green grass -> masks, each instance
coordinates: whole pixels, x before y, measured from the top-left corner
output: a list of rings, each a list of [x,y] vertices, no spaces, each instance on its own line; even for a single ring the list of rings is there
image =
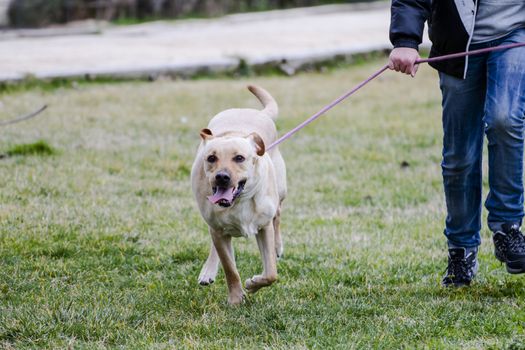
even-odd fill
[[[6,153],[12,146],[46,140],[55,152],[49,157],[18,155],[0,160],[0,349],[64,348],[85,349],[205,349],[492,348],[525,349],[525,281],[523,276],[509,276],[493,256],[489,233],[484,229],[480,256],[481,268],[475,284],[469,289],[445,290],[438,285],[446,264],[445,242],[442,231],[445,216],[439,163],[441,150],[440,101],[436,72],[422,66],[415,80],[390,71],[281,146],[288,168],[289,193],[281,220],[286,253],[279,263],[279,282],[249,297],[245,305],[233,309],[226,305],[226,285],[221,271],[215,284],[206,289],[195,282],[207,254],[210,239],[190,192],[189,171],[199,139],[198,132],[216,112],[234,106],[259,106],[244,86],[253,82],[269,89],[282,107],[278,127],[283,134],[384,64],[381,59],[360,66],[287,78],[274,76],[235,80],[228,79],[87,84],[71,88],[17,90],[0,94],[2,116],[20,115],[45,103],[51,107],[38,118],[0,129],[0,153]],[[237,262],[243,280],[262,270],[254,239],[235,239]]]
[[[24,144],[18,144],[13,146],[6,151],[5,156],[26,156],[35,155],[44,156],[51,155],[55,153],[54,149],[44,140],[40,140],[34,143]]]

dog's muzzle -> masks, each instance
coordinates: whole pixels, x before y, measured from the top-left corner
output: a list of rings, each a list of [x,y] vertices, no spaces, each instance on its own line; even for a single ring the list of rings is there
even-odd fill
[[[222,207],[229,207],[234,204],[235,199],[239,197],[243,190],[247,180],[243,180],[238,183],[237,187],[231,187],[215,186],[211,189],[213,189],[213,195],[207,197],[210,202],[214,204],[217,204]]]

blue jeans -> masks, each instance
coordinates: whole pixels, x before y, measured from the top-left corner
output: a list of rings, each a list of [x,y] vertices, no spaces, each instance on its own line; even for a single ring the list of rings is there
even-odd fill
[[[459,79],[440,72],[440,87],[442,92],[443,120],[444,133],[442,170],[447,210],[446,227],[444,232],[450,246],[465,247],[475,247],[480,245],[482,181],[482,155],[484,134],[488,141],[489,191],[485,204],[488,211],[488,227],[494,232],[501,229],[503,223],[521,223],[524,213],[523,176],[524,128],[525,110],[525,46],[508,50],[494,52],[470,57],[466,79]],[[491,42],[470,46],[474,49],[518,42],[525,42],[525,27],[514,31],[503,38]]]

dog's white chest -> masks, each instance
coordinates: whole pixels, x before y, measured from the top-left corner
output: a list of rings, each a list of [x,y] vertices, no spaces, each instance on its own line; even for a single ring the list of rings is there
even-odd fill
[[[259,230],[270,223],[275,215],[277,207],[268,203],[264,208],[259,208],[257,210],[252,206],[237,206],[228,210],[226,210],[215,216],[216,220],[213,226],[217,226],[223,234],[235,237],[249,237],[257,234]]]
[[[228,235],[234,237],[242,237],[240,236],[246,237],[253,236],[257,234],[260,228],[258,224],[254,222],[251,222],[247,224],[245,223],[241,224],[238,226],[234,226],[232,225],[228,227],[225,227],[223,231],[224,235]]]

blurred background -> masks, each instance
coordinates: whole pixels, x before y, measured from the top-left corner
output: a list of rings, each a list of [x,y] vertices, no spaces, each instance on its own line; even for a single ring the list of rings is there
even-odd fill
[[[372,2],[368,0],[0,0],[0,25],[4,27],[23,28],[34,28],[80,20],[91,19],[110,21],[127,21],[131,23],[157,19],[204,17],[213,17],[233,13],[253,11],[260,11],[298,7],[359,2]]]

